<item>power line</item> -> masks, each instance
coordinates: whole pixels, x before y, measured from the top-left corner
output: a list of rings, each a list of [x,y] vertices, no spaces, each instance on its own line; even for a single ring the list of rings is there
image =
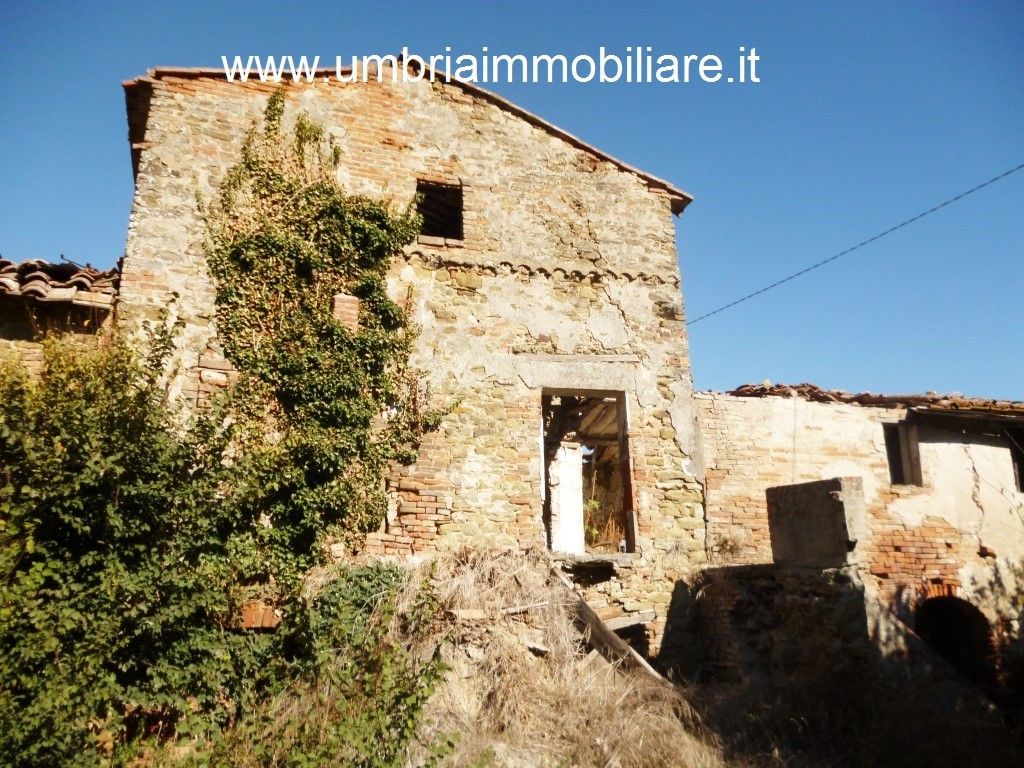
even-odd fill
[[[832,262],[946,207],[1024,168],[1024,162],[971,188],[885,230],[851,247],[785,277],[688,322],[690,326],[733,307]]]

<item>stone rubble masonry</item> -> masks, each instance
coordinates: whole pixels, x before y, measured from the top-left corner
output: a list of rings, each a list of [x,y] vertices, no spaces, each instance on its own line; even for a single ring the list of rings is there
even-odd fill
[[[23,366],[28,376],[33,377],[39,376],[43,367],[43,351],[41,343],[29,340],[0,338],[0,361],[11,359],[16,361]]]
[[[769,684],[782,687],[856,674],[873,656],[866,619],[864,587],[856,566],[825,569],[780,567],[766,564],[708,568],[697,585],[701,595],[698,605],[699,624],[708,650],[709,672],[718,679],[754,684]]]
[[[856,549],[867,591],[905,618],[937,588],[955,589],[996,624],[1012,611],[1007,602],[1014,592],[1013,564],[1024,561],[1024,495],[1016,490],[1008,444],[997,437],[967,434],[960,425],[923,422],[918,427],[923,486],[891,484],[882,424],[905,420],[906,409],[812,402],[798,397],[745,397],[703,392],[694,394],[703,447],[709,552],[714,562],[724,565],[768,563],[773,562],[766,489],[838,477],[860,477],[864,487],[866,535]]]
[[[703,492],[690,463],[696,446],[689,358],[669,197],[648,180],[458,85],[420,83],[289,85],[286,89],[286,123],[301,110],[322,124],[341,150],[337,179],[350,192],[387,200],[400,209],[412,202],[418,179],[463,185],[463,240],[420,237],[393,265],[388,282],[393,297],[409,304],[419,331],[412,362],[423,373],[431,404],[452,406],[438,431],[425,437],[416,464],[395,468],[390,479],[391,509],[380,530],[369,537],[366,550],[380,555],[411,556],[467,544],[512,547],[544,546],[541,399],[546,388],[625,393],[637,523],[636,552],[614,580],[590,591],[598,605],[618,614],[656,610],[649,632],[652,651],[657,651],[675,581],[683,570],[704,560]],[[273,87],[224,83],[223,78],[166,75],[141,78],[128,87],[149,89],[145,135],[136,119],[132,134],[138,169],[120,292],[119,320],[130,324],[153,315],[177,292],[176,311],[185,324],[179,345],[180,375],[171,393],[198,400],[234,375],[216,344],[214,291],[203,253],[204,230],[196,199],[212,200],[227,169],[238,161],[245,132],[260,118]]]
[[[993,715],[992,703],[871,595],[856,565],[825,569],[784,567],[773,565],[742,565],[707,569],[698,584],[701,596],[697,611],[708,654],[707,671],[716,679],[742,683],[756,689],[768,688],[785,697],[790,690],[805,697],[811,695],[825,699],[836,696],[848,705],[864,692],[863,684],[880,673],[900,688],[908,686],[937,702],[951,702],[959,714],[971,711],[982,717],[991,717],[994,726],[1001,721]],[[955,593],[932,589],[930,596],[947,596]]]

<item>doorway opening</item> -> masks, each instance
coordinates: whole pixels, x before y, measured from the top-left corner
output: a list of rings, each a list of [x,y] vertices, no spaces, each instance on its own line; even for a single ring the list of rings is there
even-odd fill
[[[622,392],[575,390],[545,390],[542,397],[542,412],[544,463],[544,515],[549,547],[554,551],[576,555],[633,552],[635,545],[635,520],[625,398]]]
[[[917,610],[914,627],[916,633],[942,657],[984,691],[988,691],[995,685],[994,662],[995,655],[992,641],[990,624],[983,614],[974,606],[959,598],[946,596],[928,599]]]

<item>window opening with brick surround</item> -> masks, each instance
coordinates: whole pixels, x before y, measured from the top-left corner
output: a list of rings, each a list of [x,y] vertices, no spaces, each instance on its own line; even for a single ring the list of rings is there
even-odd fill
[[[622,392],[553,391],[544,393],[542,400],[544,440],[544,516],[549,546],[553,551],[571,554],[605,554],[634,551],[632,487],[625,414],[625,398]]]
[[[417,211],[422,218],[421,235],[456,240],[463,240],[463,189],[461,184],[448,184],[417,180]]]

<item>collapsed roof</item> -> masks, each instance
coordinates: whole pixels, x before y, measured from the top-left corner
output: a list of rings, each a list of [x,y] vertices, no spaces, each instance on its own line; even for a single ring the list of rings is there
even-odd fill
[[[78,306],[108,309],[112,307],[117,294],[120,272],[115,268],[100,270],[87,265],[81,266],[70,262],[52,263],[41,260],[29,260],[19,264],[5,259],[0,259],[0,294],[46,303],[65,303]]]
[[[948,415],[976,415],[983,416],[1006,415],[1024,418],[1024,402],[963,396],[959,394],[941,394],[937,393],[888,395],[867,392],[851,393],[841,390],[827,390],[811,383],[802,383],[793,385],[765,383],[759,384],[746,384],[725,393],[737,397],[779,397],[800,398],[811,402],[851,404],[865,406],[912,409],[916,412],[942,413]]]

